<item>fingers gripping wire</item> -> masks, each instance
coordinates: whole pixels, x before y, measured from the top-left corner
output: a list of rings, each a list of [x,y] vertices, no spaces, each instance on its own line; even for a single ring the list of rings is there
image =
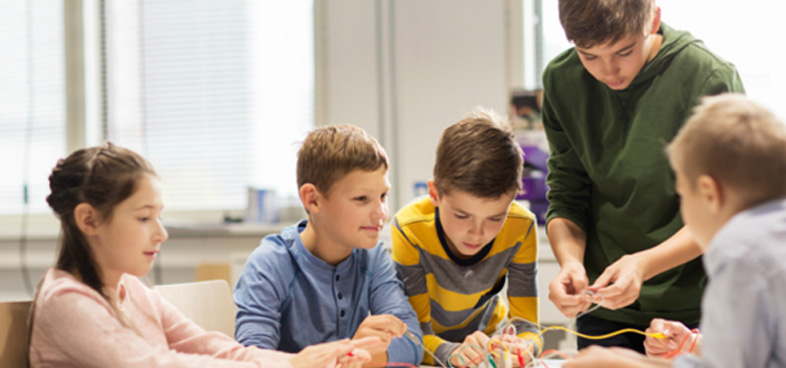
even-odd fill
[[[509,342],[519,335],[515,322],[522,322],[529,325],[533,325],[538,329],[537,336],[542,339],[545,332],[551,330],[561,330],[584,338],[596,340],[603,339],[625,333],[636,333],[661,339],[666,337],[660,333],[648,333],[630,328],[622,329],[608,334],[595,336],[583,334],[565,326],[548,326],[544,327],[519,316],[513,316],[497,332],[491,336],[486,346],[472,345],[464,345],[456,352],[450,355],[447,365],[441,361],[412,334],[408,331],[404,334],[414,343],[423,347],[425,353],[430,354],[434,359],[435,363],[444,368],[506,368],[511,367],[514,357],[521,367],[548,367],[544,360],[550,358],[559,357],[568,360],[569,356],[556,350],[545,350],[537,356],[535,354],[534,341],[526,340],[529,345],[525,347],[519,344],[516,349],[512,349]],[[600,308],[606,300],[602,294],[585,290],[585,297],[592,300],[600,297],[600,302],[593,302],[592,306],[569,320],[566,326],[574,326],[578,318],[591,313]],[[462,353],[468,348],[481,352],[478,356],[468,362]],[[451,361],[457,358],[461,365],[454,366]]]

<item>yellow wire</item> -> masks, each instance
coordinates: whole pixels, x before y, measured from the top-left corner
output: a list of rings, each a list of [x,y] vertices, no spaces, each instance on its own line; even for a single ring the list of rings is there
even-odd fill
[[[561,330],[578,336],[587,339],[595,340],[604,339],[618,335],[624,333],[635,333],[659,339],[663,339],[667,338],[660,332],[652,333],[648,333],[635,329],[631,328],[627,328],[603,335],[598,336],[594,336],[588,335],[574,331],[562,326],[549,326],[542,330],[539,335],[541,335],[549,330]]]
[[[499,353],[498,355],[492,348],[491,344],[495,341],[499,341],[499,344],[504,348],[506,355],[510,355],[509,348],[508,350],[507,344],[503,343],[500,339],[495,338],[491,338],[488,342],[487,347],[489,352],[491,352],[494,356],[499,357]]]

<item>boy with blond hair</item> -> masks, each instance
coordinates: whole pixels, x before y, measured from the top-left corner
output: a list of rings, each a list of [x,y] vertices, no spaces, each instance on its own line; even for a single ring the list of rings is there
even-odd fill
[[[676,175],[676,189],[681,198],[681,212],[687,227],[704,254],[703,260],[709,281],[702,303],[701,334],[694,334],[682,323],[659,319],[653,320],[647,332],[662,332],[668,339],[647,338],[645,346],[649,356],[661,356],[681,348],[685,351],[692,349],[695,355],[681,354],[672,362],[647,357],[620,350],[588,349],[563,367],[786,367],[786,279],[786,189],[786,126],[766,109],[737,93],[720,96],[706,98],[667,149],[668,156]]]
[[[576,45],[552,59],[543,74],[543,125],[551,148],[548,163],[549,207],[546,222],[550,245],[561,267],[559,274],[549,285],[550,299],[562,313],[571,318],[588,309],[592,302],[603,302],[602,308],[577,319],[577,330],[588,335],[602,335],[626,328],[645,329],[652,318],[663,317],[694,325],[700,320],[700,300],[705,278],[695,243],[684,228],[667,160],[660,152],[662,144],[671,140],[703,96],[729,92],[743,92],[743,86],[734,66],[714,54],[687,32],[675,30],[660,21],[660,9],[653,0],[559,0],[559,17],[567,38]],[[579,348],[592,344],[629,347],[644,352],[642,335],[622,334],[605,340],[578,339]],[[599,296],[588,298],[586,291],[596,292]]]
[[[376,351],[369,349],[376,364],[391,362],[420,363],[423,351],[419,346],[421,335],[416,316],[406,299],[401,282],[397,278],[389,253],[378,239],[388,213],[387,197],[390,185],[387,177],[388,161],[385,151],[376,140],[361,129],[350,125],[335,125],[316,129],[309,133],[298,152],[297,175],[300,198],[309,218],[283,230],[280,234],[265,237],[249,258],[235,289],[234,298],[238,307],[236,337],[241,344],[292,352],[296,352],[313,343],[349,338],[354,340],[377,335],[384,343],[384,348]],[[414,343],[402,335],[407,331],[419,341]]]
[[[404,207],[394,216],[392,230],[394,261],[410,302],[417,314],[424,334],[425,347],[441,361],[457,366],[483,359],[490,335],[510,318],[520,317],[512,321],[517,335],[504,338],[514,355],[530,356],[523,349],[535,355],[543,344],[538,335],[538,305],[536,280],[537,228],[534,214],[512,201],[521,188],[522,152],[505,120],[491,111],[479,109],[444,130],[438,145],[433,179],[428,181],[428,197],[419,198]],[[499,295],[507,280],[509,311]],[[435,364],[427,354],[424,363]]]

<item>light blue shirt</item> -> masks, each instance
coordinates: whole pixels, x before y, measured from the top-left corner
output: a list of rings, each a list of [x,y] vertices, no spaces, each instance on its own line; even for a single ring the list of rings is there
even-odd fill
[[[703,336],[701,358],[685,355],[680,356],[674,360],[674,367],[731,367],[735,368],[752,367],[786,367],[786,200],[782,199],[765,203],[735,215],[713,238],[703,259],[709,280],[702,302],[701,332]]]
[[[265,237],[249,258],[234,291],[234,300],[239,309],[236,318],[236,339],[242,344],[297,353],[308,345],[352,337],[361,323],[370,314],[391,314],[401,319],[422,343],[422,335],[417,317],[404,294],[402,283],[398,280],[390,254],[381,243],[371,249],[354,249],[351,255],[337,266],[333,266],[316,257],[305,248],[298,234],[306,228],[307,219],[283,230],[281,234]],[[404,337],[393,339],[387,351],[390,362],[404,362],[416,365],[422,361],[423,349]]]

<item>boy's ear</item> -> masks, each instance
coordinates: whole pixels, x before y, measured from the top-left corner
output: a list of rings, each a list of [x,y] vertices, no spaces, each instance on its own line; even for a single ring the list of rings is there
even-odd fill
[[[433,206],[438,207],[439,207],[439,195],[438,190],[433,179],[427,181],[428,190],[429,198]]]
[[[706,206],[710,209],[712,213],[716,214],[721,212],[725,203],[725,199],[719,183],[715,179],[708,175],[700,175],[697,180],[697,189],[700,197]]]
[[[654,14],[651,26],[650,34],[656,34],[659,29],[661,21],[661,10],[659,6],[655,6],[655,14]]]
[[[315,213],[319,212],[320,206],[320,198],[321,196],[316,186],[310,183],[306,183],[300,187],[299,191],[299,195],[302,203],[306,210],[310,213]]]
[[[87,236],[97,235],[98,230],[99,220],[97,211],[89,203],[79,203],[74,210],[74,217],[77,227]]]

